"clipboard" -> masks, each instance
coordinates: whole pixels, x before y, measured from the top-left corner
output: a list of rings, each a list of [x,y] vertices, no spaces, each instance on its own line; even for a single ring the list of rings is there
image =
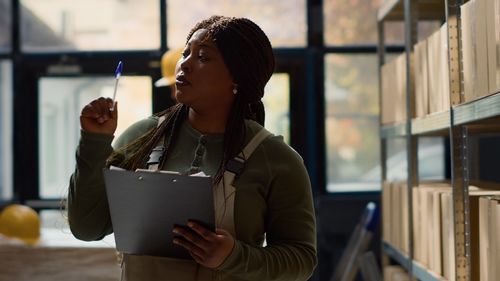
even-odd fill
[[[215,232],[215,219],[212,186],[212,178],[207,176],[191,176],[159,172],[133,171],[110,169],[104,169],[104,175],[106,190],[117,250],[121,252],[129,254],[159,256],[187,259],[192,259],[187,250],[172,243],[174,235],[172,231],[174,225],[186,227],[187,220],[193,220]]]

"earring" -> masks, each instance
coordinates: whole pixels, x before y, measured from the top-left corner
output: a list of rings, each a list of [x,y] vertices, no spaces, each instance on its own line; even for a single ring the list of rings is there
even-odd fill
[[[234,87],[232,91],[234,95],[236,95],[238,91],[236,87],[235,88]]]

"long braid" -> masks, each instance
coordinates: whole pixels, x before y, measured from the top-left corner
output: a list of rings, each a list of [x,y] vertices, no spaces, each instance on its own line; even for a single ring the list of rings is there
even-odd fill
[[[168,137],[165,140],[165,145],[164,143],[165,150],[165,154],[161,161],[159,164],[160,169],[164,166],[168,153],[175,142],[175,135],[179,130],[182,124],[186,118],[189,110],[187,106],[182,105],[178,111],[177,110],[173,120],[173,126]]]
[[[238,96],[235,100],[227,120],[226,125],[224,137],[224,150],[223,154],[222,161],[216,174],[214,178],[214,183],[218,183],[222,179],[225,169],[225,164],[232,159],[242,150],[246,134],[244,122],[244,115],[240,113],[245,110],[245,105],[242,101],[242,98]]]
[[[167,141],[169,146],[175,132],[180,127],[179,125],[183,118],[179,118],[181,112],[185,110],[183,105],[177,104],[164,111],[159,113],[158,116],[165,115],[165,120],[159,126],[152,129],[139,138],[114,152],[110,156],[107,161],[107,165],[114,165],[130,170],[134,170],[138,168],[143,168],[147,161],[150,153],[162,136],[164,134],[168,131],[170,131],[170,133]],[[168,152],[168,148],[166,146],[166,152]],[[126,159],[124,155],[129,155]]]

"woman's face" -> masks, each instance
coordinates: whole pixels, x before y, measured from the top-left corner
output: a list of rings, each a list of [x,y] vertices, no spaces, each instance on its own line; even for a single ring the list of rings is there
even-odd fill
[[[176,97],[177,101],[190,107],[197,111],[202,112],[209,110],[229,110],[234,99],[233,89],[235,86],[230,73],[224,62],[222,57],[217,47],[207,35],[207,29],[199,29],[192,35],[185,48],[183,54],[176,67]]]

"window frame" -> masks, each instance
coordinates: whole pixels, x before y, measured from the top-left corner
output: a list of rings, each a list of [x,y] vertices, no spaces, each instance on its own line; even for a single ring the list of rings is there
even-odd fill
[[[0,171],[2,175],[0,183],[0,187],[8,189],[8,191],[3,191],[0,200],[0,206],[2,201],[9,200],[14,197],[13,190],[13,169],[12,165],[14,156],[12,151],[13,145],[13,129],[12,125],[13,119],[13,112],[12,108],[13,104],[13,64],[10,58],[0,58],[0,81],[3,81],[4,77],[11,80],[5,88],[4,85],[0,85],[0,88],[6,89],[6,93],[0,91],[0,131],[2,139],[0,142],[0,153],[3,157],[0,160],[2,163],[2,171]],[[5,68],[10,68],[10,74],[5,75],[3,74],[4,62],[5,64]],[[4,198],[3,194],[7,194],[8,198]]]

